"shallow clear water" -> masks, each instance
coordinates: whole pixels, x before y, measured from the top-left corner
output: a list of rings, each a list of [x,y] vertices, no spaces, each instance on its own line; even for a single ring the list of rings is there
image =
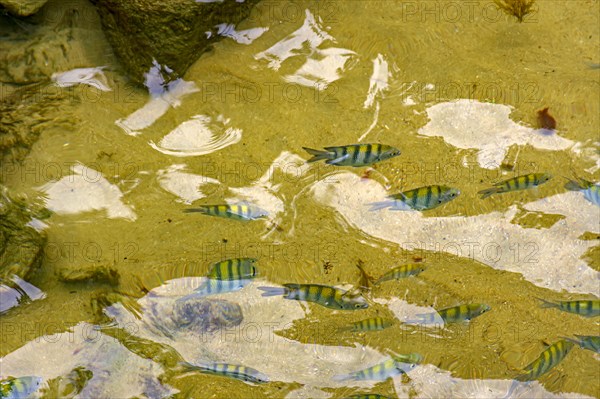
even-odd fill
[[[60,87],[70,100],[60,110],[61,120],[46,122],[39,140],[21,165],[2,165],[5,185],[55,212],[43,221],[48,240],[42,270],[29,282],[46,294],[2,315],[1,376],[39,375],[48,383],[80,366],[95,373],[80,395],[86,397],[334,397],[370,392],[396,397],[504,397],[521,369],[540,355],[545,344],[576,335],[600,335],[598,320],[540,307],[540,300],[597,299],[600,295],[599,260],[600,208],[563,185],[574,175],[599,181],[600,71],[588,66],[600,60],[599,1],[539,1],[535,12],[520,23],[498,11],[492,2],[413,1],[289,2],[263,1],[240,26],[219,29],[226,37],[198,59],[181,80],[170,84],[168,91],[135,89],[126,79],[93,16],[79,25],[77,39],[86,43],[80,60],[56,73],[79,67],[107,67],[95,75],[97,81]],[[239,326],[201,334],[175,326],[161,327],[178,298],[190,294],[215,261],[238,257],[257,257],[260,277],[241,290],[213,296],[240,304],[245,319]],[[257,286],[278,286],[285,283],[313,283],[349,288],[361,285],[358,263],[375,279],[394,266],[421,260],[428,268],[420,275],[367,288],[368,309],[352,311],[332,310],[315,304],[262,296]],[[600,397],[600,355],[575,347],[560,364],[538,380],[513,391],[515,397]],[[359,143],[380,142],[400,148],[403,155],[377,164],[375,169],[308,164],[303,148]],[[426,211],[369,211],[368,205],[394,193],[436,183],[458,188],[462,194],[448,204]],[[336,381],[334,377],[378,364],[394,353],[420,353],[424,361],[404,375],[383,381]],[[238,363],[262,371],[272,382],[254,386],[232,379],[182,371],[176,364],[181,361]],[[468,323],[432,327],[405,323],[416,315],[465,303],[487,303],[492,309]],[[248,223],[182,212],[191,205],[246,201],[268,211],[270,217]],[[532,172],[550,172],[554,179],[535,189],[479,198],[477,193],[497,181]],[[116,270],[119,282],[64,283],[59,277],[78,269]],[[394,326],[379,332],[356,333],[338,330],[352,322],[377,316],[394,320]],[[537,131],[536,112],[546,106],[556,119],[558,132],[550,136]],[[83,14],[94,16],[90,5],[81,3]]]

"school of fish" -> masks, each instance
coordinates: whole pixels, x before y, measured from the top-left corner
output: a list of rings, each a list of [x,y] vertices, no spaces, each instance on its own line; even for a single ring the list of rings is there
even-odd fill
[[[312,303],[335,310],[363,310],[369,307],[368,302],[359,292],[318,284],[285,283],[282,287],[262,286],[258,287],[264,297],[280,296],[285,299]],[[336,166],[364,167],[399,156],[402,151],[386,144],[371,143],[325,147],[321,150],[303,147],[312,157],[306,163],[324,160],[326,165]],[[369,204],[371,212],[387,208],[393,211],[427,211],[441,206],[457,199],[462,192],[457,188],[444,185],[431,185],[416,188],[389,195],[387,199]],[[234,259],[220,262],[214,265],[206,277],[206,281],[190,295],[206,295],[228,292],[241,289],[257,276],[256,259]],[[521,373],[515,377],[515,382],[535,380],[560,363],[574,346],[598,352],[600,336],[576,336],[576,338],[565,338],[550,346],[536,360],[524,367]],[[335,381],[385,380],[405,372],[421,362],[422,357],[419,353],[390,358],[372,366],[352,373],[334,376]],[[490,306],[484,303],[464,303],[423,314],[419,314],[414,322],[423,323],[466,323],[491,310]],[[184,209],[184,213],[197,212],[207,215],[245,221],[261,219],[268,216],[267,212],[251,204],[241,203],[229,205],[202,205],[197,208]],[[492,187],[478,191],[482,199],[498,194],[535,189],[553,178],[550,173],[531,173],[496,182]],[[368,289],[369,283],[378,286],[385,282],[418,276],[427,269],[423,263],[402,264],[387,270],[377,279],[370,278],[360,264],[359,268],[366,282],[361,284],[361,289]],[[586,317],[594,317],[600,315],[600,300],[549,301],[540,298],[543,308],[552,308]],[[231,365],[195,366],[187,364],[188,369],[250,381],[248,375],[254,375],[259,372],[244,367]],[[357,320],[338,330],[353,333],[360,333],[383,330],[394,326],[394,320],[379,317],[372,317]],[[566,190],[582,192],[586,199],[596,205],[600,206],[600,185],[575,177],[565,184]],[[359,394],[351,397],[358,398],[383,398],[378,394]]]
[[[259,286],[263,297],[277,297],[314,304],[337,311],[363,311],[369,308],[368,300],[357,289],[345,289],[319,284],[285,283],[280,286]],[[219,261],[211,265],[199,286],[186,296],[181,297],[176,301],[186,301],[193,298],[222,294],[241,290],[259,277],[258,258],[233,258]],[[575,346],[600,354],[600,336],[574,335],[575,338],[565,337],[547,347],[535,360],[523,367],[515,377],[507,397],[519,388],[519,384],[537,380],[559,364]],[[389,145],[375,143],[325,147],[323,151],[303,147],[312,157],[306,162],[311,163],[322,160],[328,165],[358,167],[367,166],[399,156],[401,151]],[[412,189],[388,196],[386,200],[369,204],[372,211],[383,209],[413,211],[427,211],[448,203],[458,198],[461,193],[459,189],[443,185],[431,185]],[[380,362],[350,373],[334,375],[333,380],[338,382],[353,381],[383,381],[412,370],[424,360],[418,352],[392,356]],[[243,365],[199,362],[179,362],[182,372],[195,372],[235,379],[252,385],[269,383],[269,377],[256,369]],[[202,205],[192,208],[184,209],[184,213],[194,213],[240,221],[252,221],[267,218],[269,213],[255,205],[244,202]],[[464,303],[420,315],[412,322],[425,323],[466,323],[490,311],[491,307],[484,303]],[[478,191],[482,199],[497,194],[533,189],[549,181],[553,176],[548,173],[534,173],[515,177],[495,183],[492,187]],[[596,299],[577,299],[565,301],[552,301],[539,298],[542,308],[554,309],[588,318],[600,316],[600,301]],[[395,266],[386,271],[377,279],[371,279],[360,265],[360,269],[366,281],[360,288],[367,289],[370,281],[376,288],[385,282],[419,277],[428,268],[422,262]],[[10,377],[0,382],[0,398],[24,399],[39,389],[43,379],[33,376],[15,378]],[[351,333],[361,333],[377,331],[395,327],[395,320],[378,316],[354,320],[338,330]],[[565,184],[566,190],[582,192],[585,198],[593,204],[600,206],[600,185],[576,177]],[[350,396],[354,398],[385,398],[376,392]]]

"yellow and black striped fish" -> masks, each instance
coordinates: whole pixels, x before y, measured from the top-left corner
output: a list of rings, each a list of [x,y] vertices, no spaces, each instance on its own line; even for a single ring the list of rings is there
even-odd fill
[[[399,210],[403,211],[410,210],[419,210],[419,211],[432,209],[451,201],[461,194],[458,189],[440,185],[432,185],[418,188],[388,196],[388,200],[379,202],[371,203],[371,211],[387,208],[391,210]]]
[[[586,317],[595,317],[600,315],[600,300],[580,300],[564,301],[552,302],[545,300],[541,298],[537,298],[543,302],[541,306],[544,308],[557,308],[563,311],[577,314]]]
[[[314,156],[306,162],[310,163],[321,160],[326,160],[326,164],[342,166],[350,166],[357,167],[364,166],[395,157],[400,155],[401,151],[388,145],[380,144],[355,144],[343,146],[325,147],[325,151],[317,150],[305,147],[303,149]]]
[[[543,352],[542,352],[538,358],[523,369],[523,373],[516,378],[515,379],[519,381],[530,381],[538,379],[541,376],[549,371],[563,360],[575,344],[564,340],[561,340],[551,345]]]
[[[564,339],[568,341],[572,342],[578,345],[582,348],[598,353],[600,353],[600,336],[590,336],[575,335],[578,339],[574,339],[565,337]]]
[[[186,371],[195,371],[203,373],[217,375],[232,378],[251,383],[264,383],[269,382],[269,377],[255,369],[249,367],[224,363],[215,363],[195,365],[187,362],[180,362],[180,364]]]
[[[348,291],[324,285],[310,284],[284,284],[284,287],[259,287],[257,288],[265,292],[261,295],[266,297],[271,296],[282,295],[287,299],[312,302],[329,308],[341,310],[351,310],[368,308],[368,304],[365,299],[359,294],[352,294]]]
[[[383,282],[391,280],[404,278],[417,275],[425,270],[426,266],[422,264],[419,263],[415,264],[407,264],[396,267],[390,270],[380,277],[374,284],[377,285]]]
[[[486,198],[494,194],[528,189],[536,187],[546,182],[552,178],[552,175],[548,173],[535,173],[531,174],[523,175],[517,177],[505,180],[494,184],[494,187],[477,192],[482,195],[482,199]]]
[[[207,275],[207,278],[221,280],[241,280],[254,278],[258,276],[258,270],[256,266],[257,259],[251,258],[235,258],[233,259],[229,259],[213,264]]]
[[[440,322],[440,320],[446,323],[458,323],[470,320],[492,309],[487,304],[463,304],[458,306],[446,308],[433,313],[416,315],[421,318],[423,322],[430,323]]]
[[[569,182],[565,184],[565,188],[572,191],[579,191],[583,192],[584,198],[596,205],[600,206],[600,184],[596,184],[590,181],[580,178],[576,177],[572,180],[568,178]]]
[[[26,399],[39,389],[42,383],[43,379],[37,376],[26,376],[17,378],[9,377],[1,381],[0,382],[0,398],[7,399]]]
[[[191,213],[198,212],[207,215],[220,217],[243,221],[248,221],[263,218],[268,216],[268,212],[255,206],[248,204],[242,203],[240,204],[236,204],[228,205],[230,204],[212,205],[201,205],[197,208],[190,208],[182,210],[186,213]]]
[[[347,327],[343,327],[341,330],[357,332],[380,331],[393,325],[393,321],[385,319],[381,317],[375,317],[358,321]]]
[[[383,381],[400,374],[405,373],[415,367],[422,360],[422,356],[418,354],[411,354],[407,355],[403,355],[393,358],[388,359],[383,362],[368,368],[347,374],[333,376],[334,381],[363,381],[368,380],[379,381]]]

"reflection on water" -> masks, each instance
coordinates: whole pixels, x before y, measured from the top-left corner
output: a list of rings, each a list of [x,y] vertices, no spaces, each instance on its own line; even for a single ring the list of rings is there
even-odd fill
[[[0,315],[10,309],[15,307],[24,302],[37,300],[45,298],[45,293],[36,287],[15,275],[13,275],[9,280],[5,281],[1,280],[0,287]]]
[[[187,82],[180,78],[171,80],[170,75],[173,71],[167,66],[162,66],[155,61],[154,64],[146,75],[146,82],[151,98],[143,107],[135,111],[125,118],[120,118],[115,121],[115,124],[120,127],[129,135],[136,136],[140,134],[140,130],[146,129],[167,112],[172,107],[179,107],[182,98],[191,93],[197,92],[199,90],[193,82]]]
[[[419,134],[432,137],[441,136],[450,144],[458,148],[467,149],[473,148],[478,150],[477,159],[480,167],[490,169],[496,169],[504,160],[511,145],[524,145],[528,144],[536,148],[548,150],[564,150],[575,144],[570,140],[566,139],[557,134],[550,136],[541,135],[533,129],[516,123],[509,118],[512,109],[507,105],[477,102],[463,99],[455,102],[441,103],[432,106],[427,109],[429,122],[419,130]]]
[[[89,211],[106,210],[108,218],[124,218],[135,221],[136,215],[133,210],[122,202],[121,198],[123,194],[117,186],[110,184],[102,174],[94,169],[78,163],[72,166],[72,175],[66,176],[55,182],[49,183],[40,189],[46,193],[46,207],[59,214],[76,214]]]
[[[73,397],[250,397],[325,398],[377,392],[391,397],[482,398],[521,397],[567,398],[598,397],[600,388],[594,374],[599,358],[592,339],[598,336],[598,318],[541,306],[543,302],[598,300],[600,277],[596,255],[599,246],[598,169],[598,76],[581,66],[597,44],[597,2],[541,2],[536,24],[485,19],[482,5],[474,5],[477,19],[433,22],[417,12],[424,2],[337,2],[334,15],[319,2],[259,4],[255,17],[235,26],[223,20],[217,34],[225,37],[181,76],[156,61],[146,76],[146,87],[119,98],[125,80],[118,67],[99,60],[54,71],[54,84],[76,99],[62,110],[76,128],[70,133],[50,120],[30,156],[6,175],[8,184],[55,213],[42,224],[34,218],[29,225],[46,231],[56,253],[28,283],[16,277],[0,285],[3,341],[0,377],[41,377],[43,395]],[[310,163],[303,147],[345,146],[355,143],[378,143],[398,148],[402,154],[366,168]],[[310,301],[285,299],[281,287],[291,282],[354,292],[364,305],[350,310],[324,306],[323,289],[310,290]],[[563,336],[579,345],[537,381],[513,382],[520,372]],[[208,205],[245,203],[261,208],[268,217],[246,222],[183,211]],[[551,173],[554,177],[541,186],[480,199],[477,193],[496,182],[531,173]],[[230,279],[210,275],[207,266],[230,258],[257,257],[260,271],[256,278]],[[54,276],[95,269],[117,271],[119,281],[62,282]],[[549,135],[534,129],[537,110],[550,106],[560,129]],[[406,264],[415,264],[419,272],[372,280]],[[512,98],[515,87],[536,87],[539,97]],[[250,385],[243,376],[264,374],[269,382]],[[434,198],[432,187],[447,187],[453,196]],[[506,92],[497,97],[479,88],[492,84]],[[562,20],[567,9],[578,21],[577,30]],[[419,354],[418,363],[393,360],[405,354]],[[417,187],[415,205],[404,207],[407,194]],[[69,165],[40,178],[47,165]],[[91,102],[81,94],[92,87],[99,101]],[[369,209],[377,202],[404,210]],[[365,325],[365,320],[381,320],[382,328]],[[123,165],[135,165],[126,179]],[[397,193],[392,204],[380,202]],[[293,6],[298,12],[278,15]],[[481,306],[465,311],[460,305]],[[544,69],[552,59],[552,74]],[[85,251],[98,248],[98,257]],[[570,179],[579,186],[564,187]]]
[[[519,273],[534,284],[558,291],[564,289],[570,292],[588,293],[600,296],[599,280],[600,272],[593,270],[580,258],[591,247],[598,244],[598,240],[583,241],[578,238],[584,233],[598,229],[598,208],[573,192],[569,192],[527,203],[522,206],[527,210],[564,215],[566,219],[544,229],[530,228],[512,223],[518,207],[512,205],[504,214],[498,211],[471,217],[425,217],[422,212],[366,212],[370,203],[386,195],[383,187],[375,181],[362,179],[354,174],[347,172],[336,173],[337,184],[317,183],[311,188],[316,200],[338,210],[347,222],[372,236],[395,242],[407,249],[421,248],[427,250],[441,251],[477,260],[492,267]],[[515,255],[515,245],[522,247],[522,253]]]
[[[195,115],[188,121],[184,122],[160,140],[158,145],[151,141],[150,145],[157,150],[165,154],[181,157],[192,156],[196,156],[208,154],[234,144],[240,141],[242,137],[242,130],[225,126],[230,122],[219,115],[216,119],[215,123],[211,124],[216,128],[223,131],[218,133],[210,129],[212,118],[202,115]]]

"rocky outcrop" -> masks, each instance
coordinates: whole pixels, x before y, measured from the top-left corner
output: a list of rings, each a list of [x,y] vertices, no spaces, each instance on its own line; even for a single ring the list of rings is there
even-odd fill
[[[21,203],[17,201],[13,201],[9,196],[6,188],[0,185],[0,279],[8,280],[12,275],[16,275],[25,280],[29,279],[34,272],[39,268],[42,262],[43,250],[46,240],[45,234],[39,232],[27,225],[31,219],[30,211]]]
[[[247,17],[252,7],[259,0],[247,0],[242,3],[231,0],[220,2],[196,2],[188,0],[91,0],[97,7],[105,33],[115,52],[128,71],[131,79],[140,84],[144,83],[144,73],[148,72],[154,61],[171,69],[176,77],[183,75],[189,66],[198,59],[210,44],[222,37],[215,34],[215,25],[223,23],[236,24]]]

